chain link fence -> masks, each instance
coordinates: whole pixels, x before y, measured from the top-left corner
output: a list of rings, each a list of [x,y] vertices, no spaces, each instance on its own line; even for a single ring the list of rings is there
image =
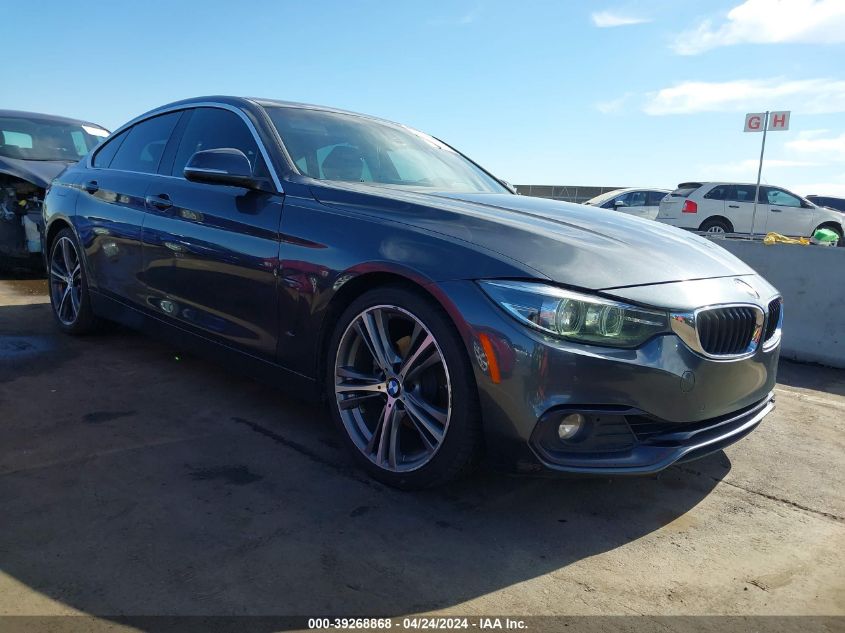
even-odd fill
[[[624,187],[577,186],[533,185],[515,185],[516,190],[522,195],[553,199],[567,202],[582,203],[594,197],[606,192]]]

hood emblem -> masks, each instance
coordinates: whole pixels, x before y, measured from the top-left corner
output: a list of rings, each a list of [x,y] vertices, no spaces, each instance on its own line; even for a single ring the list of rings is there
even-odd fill
[[[749,284],[743,280],[738,278],[734,278],[734,282],[743,290],[752,297],[759,300],[760,296],[759,293]]]

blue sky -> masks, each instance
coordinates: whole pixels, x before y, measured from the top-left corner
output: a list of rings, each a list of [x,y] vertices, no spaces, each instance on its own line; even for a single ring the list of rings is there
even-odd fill
[[[211,93],[261,96],[330,105],[390,118],[441,137],[507,180],[521,184],[632,185],[672,187],[683,180],[706,179],[755,180],[760,135],[742,133],[744,112],[792,109],[791,131],[769,134],[763,179],[804,193],[845,193],[845,0],[712,0],[696,2],[653,0],[603,2],[462,0],[430,2],[326,0],[320,2],[242,1],[49,2],[30,0],[4,7],[4,32],[4,80],[0,85],[0,106],[85,118],[112,128],[155,106],[185,97]]]

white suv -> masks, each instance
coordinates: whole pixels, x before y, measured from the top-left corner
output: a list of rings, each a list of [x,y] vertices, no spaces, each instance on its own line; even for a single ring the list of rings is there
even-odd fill
[[[751,233],[754,213],[754,197],[756,185],[752,184],[711,182],[707,183],[690,182],[681,184],[660,202],[657,221],[683,228],[711,233]],[[782,188],[761,184],[753,233],[758,234],[776,232],[784,235],[810,237],[818,228],[828,228],[837,233],[841,239],[845,231],[842,214],[819,206]]]

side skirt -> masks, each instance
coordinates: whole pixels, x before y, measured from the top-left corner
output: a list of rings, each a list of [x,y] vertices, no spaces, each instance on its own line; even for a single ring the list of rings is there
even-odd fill
[[[143,332],[156,339],[188,352],[222,365],[274,388],[280,388],[288,395],[311,402],[318,402],[321,396],[317,381],[308,377],[205,337],[145,313],[133,307],[89,288],[89,294],[94,312],[97,316]]]

